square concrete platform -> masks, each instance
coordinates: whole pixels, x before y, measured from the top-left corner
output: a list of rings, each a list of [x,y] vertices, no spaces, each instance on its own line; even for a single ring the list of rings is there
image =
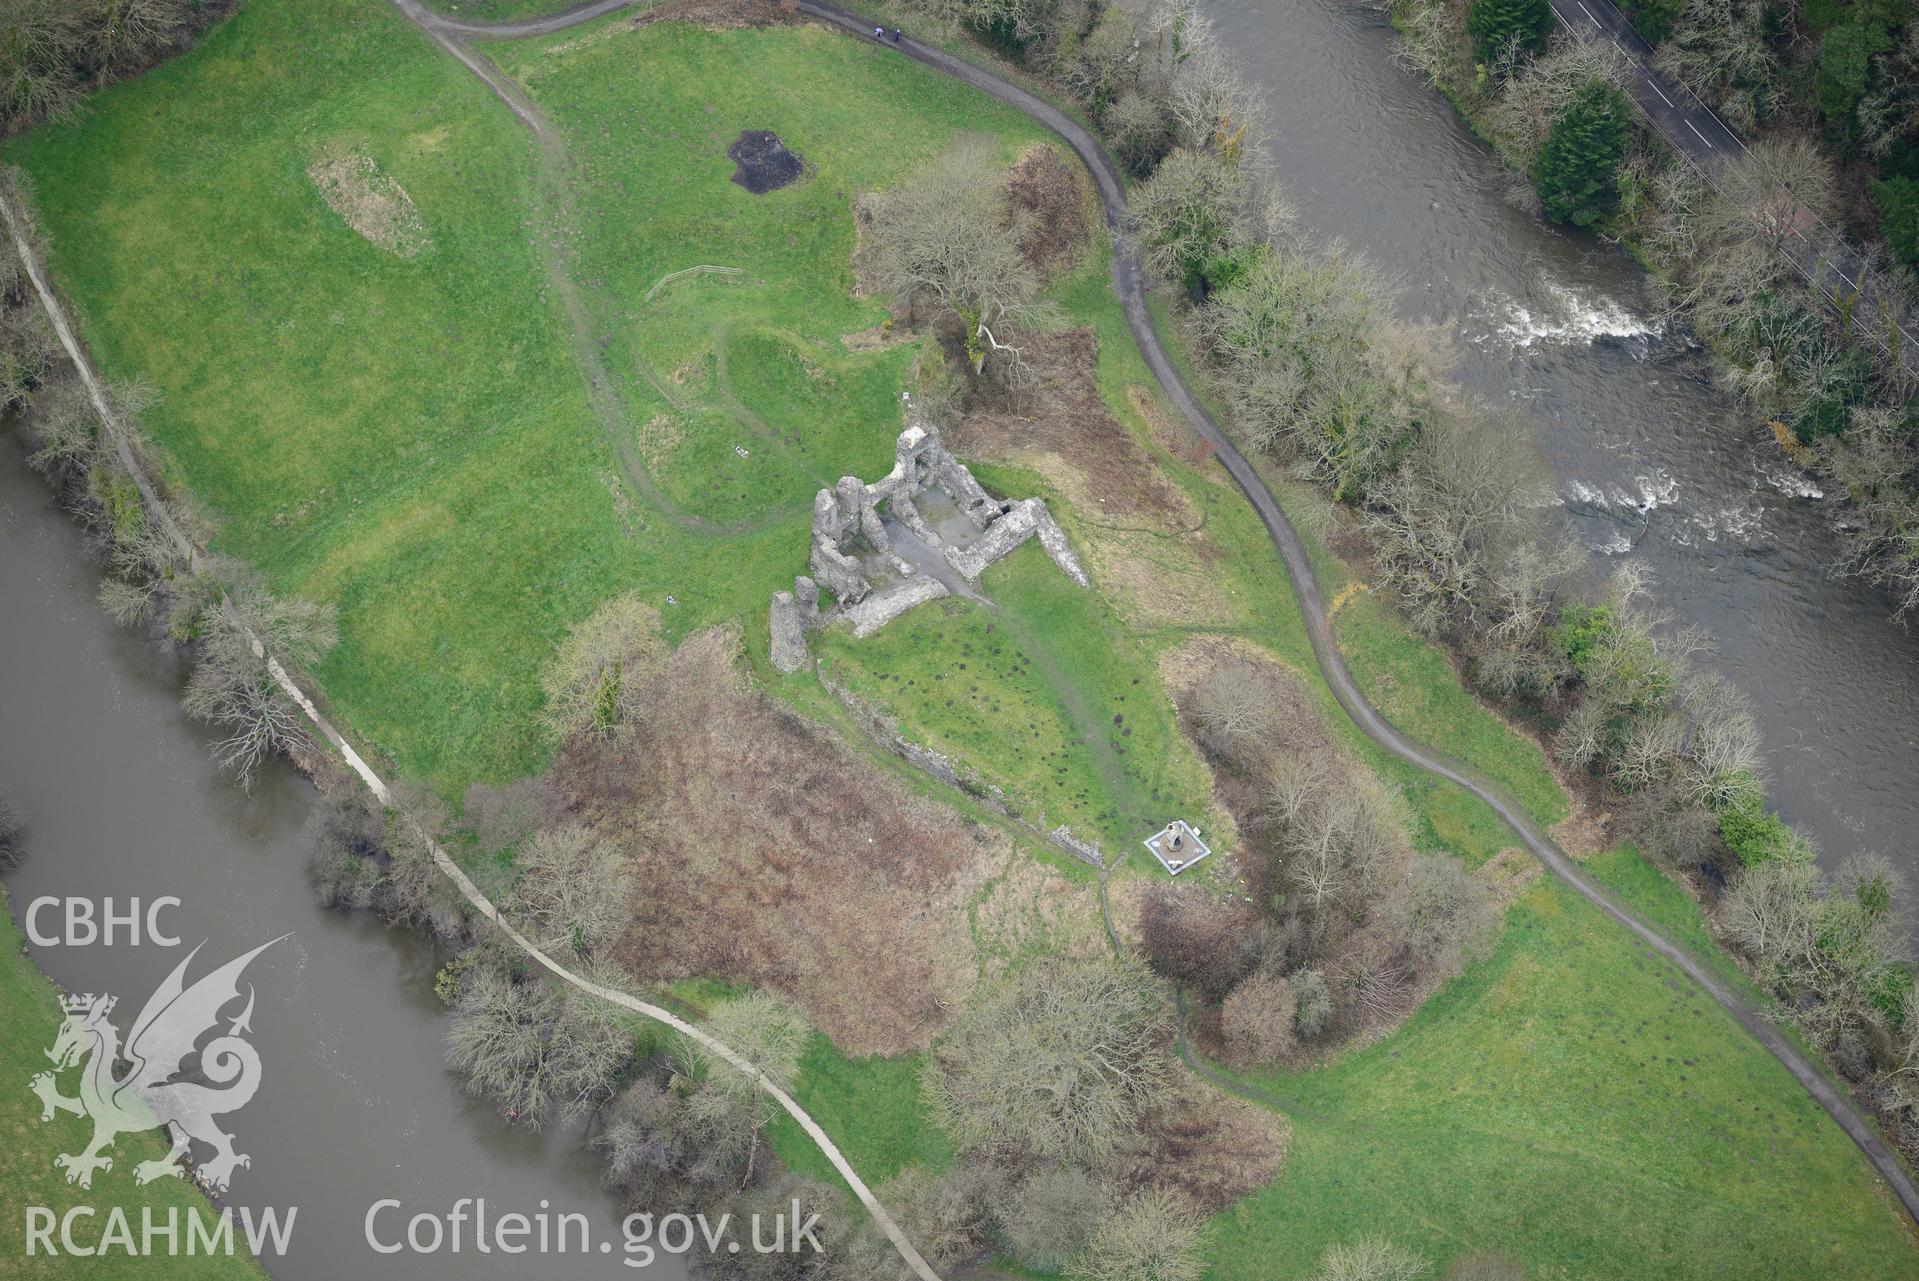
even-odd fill
[[[1144,841],[1146,847],[1169,873],[1176,876],[1210,854],[1210,847],[1203,842],[1198,831],[1183,820],[1176,820]]]

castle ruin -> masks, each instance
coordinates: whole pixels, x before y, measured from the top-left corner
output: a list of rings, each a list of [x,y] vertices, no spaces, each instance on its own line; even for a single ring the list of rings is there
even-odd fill
[[[814,502],[810,575],[796,577],[794,590],[774,593],[770,608],[771,658],[781,672],[794,673],[807,663],[805,631],[844,619],[851,623],[855,636],[865,637],[916,606],[956,593],[967,595],[986,567],[1036,537],[1060,570],[1081,587],[1089,585],[1085,572],[1042,498],[1008,502],[993,499],[941,442],[937,428],[919,420],[909,407],[909,424],[896,441],[894,466],[887,476],[869,484],[846,475],[832,488],[819,490]],[[835,599],[831,607],[821,608],[822,588]]]

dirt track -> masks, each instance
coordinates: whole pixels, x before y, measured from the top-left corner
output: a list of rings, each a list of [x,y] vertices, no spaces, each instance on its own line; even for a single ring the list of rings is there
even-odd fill
[[[1170,360],[1150,317],[1143,271],[1131,246],[1122,238],[1113,260],[1113,285],[1137,345],[1171,402],[1206,441],[1258,514],[1289,574],[1321,673],[1344,710],[1368,737],[1392,754],[1467,790],[1498,814],[1546,869],[1685,973],[1770,1051],[1851,1137],[1917,1223],[1919,1192],[1897,1157],[1845,1094],[1756,1010],[1713,976],[1701,962],[1636,916],[1585,874],[1511,795],[1477,771],[1401,734],[1363,698],[1339,650],[1326,606],[1302,542],[1263,480],[1195,397]],[[1094,179],[1109,224],[1123,232],[1131,222],[1124,189],[1114,164],[1087,130],[1053,104],[951,53],[908,38],[886,47],[1016,107],[1058,135],[1083,162]],[[495,82],[505,78],[463,46],[459,37],[510,38],[554,33],[632,5],[636,0],[602,0],[544,19],[496,26],[448,21],[425,12],[416,0],[392,1],[478,74],[525,119],[516,90]],[[871,39],[871,23],[821,0],[799,0],[798,11],[864,39]],[[887,1234],[910,1252],[895,1227]]]

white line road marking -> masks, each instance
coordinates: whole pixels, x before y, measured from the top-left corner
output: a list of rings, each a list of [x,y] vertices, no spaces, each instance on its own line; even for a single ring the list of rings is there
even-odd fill
[[[1698,129],[1689,118],[1686,122],[1689,128],[1694,132],[1696,137],[1710,149],[1713,145]]]
[[[1669,108],[1676,108],[1676,104],[1673,103],[1671,99],[1664,94],[1657,81],[1649,77],[1647,82]]]
[[[1597,19],[1582,1],[1584,0],[1576,0],[1581,10],[1593,24],[1596,29],[1603,29]]]

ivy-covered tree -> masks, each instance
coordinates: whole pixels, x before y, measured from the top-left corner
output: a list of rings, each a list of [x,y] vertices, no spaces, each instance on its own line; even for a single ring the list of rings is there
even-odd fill
[[[1628,0],[1619,6],[1639,34],[1654,45],[1662,43],[1671,33],[1684,8],[1683,0]]]
[[[1553,220],[1581,227],[1588,227],[1618,208],[1617,177],[1626,153],[1628,137],[1628,104],[1619,90],[1601,82],[1590,83],[1573,99],[1551,129],[1533,165],[1533,181],[1547,214]]]
[[[1867,91],[1871,80],[1871,59],[1890,48],[1890,40],[1885,30],[1876,24],[1849,22],[1835,25],[1821,42],[1815,84],[1820,111],[1828,121],[1842,125],[1850,122],[1854,108]]]
[[[1471,0],[1468,7],[1466,26],[1480,58],[1489,63],[1511,45],[1533,52],[1542,49],[1553,19],[1548,0]]]
[[[1895,177],[1882,181],[1875,181],[1870,184],[1872,198],[1881,216],[1881,230],[1888,244],[1902,261],[1919,265],[1919,177]]]

